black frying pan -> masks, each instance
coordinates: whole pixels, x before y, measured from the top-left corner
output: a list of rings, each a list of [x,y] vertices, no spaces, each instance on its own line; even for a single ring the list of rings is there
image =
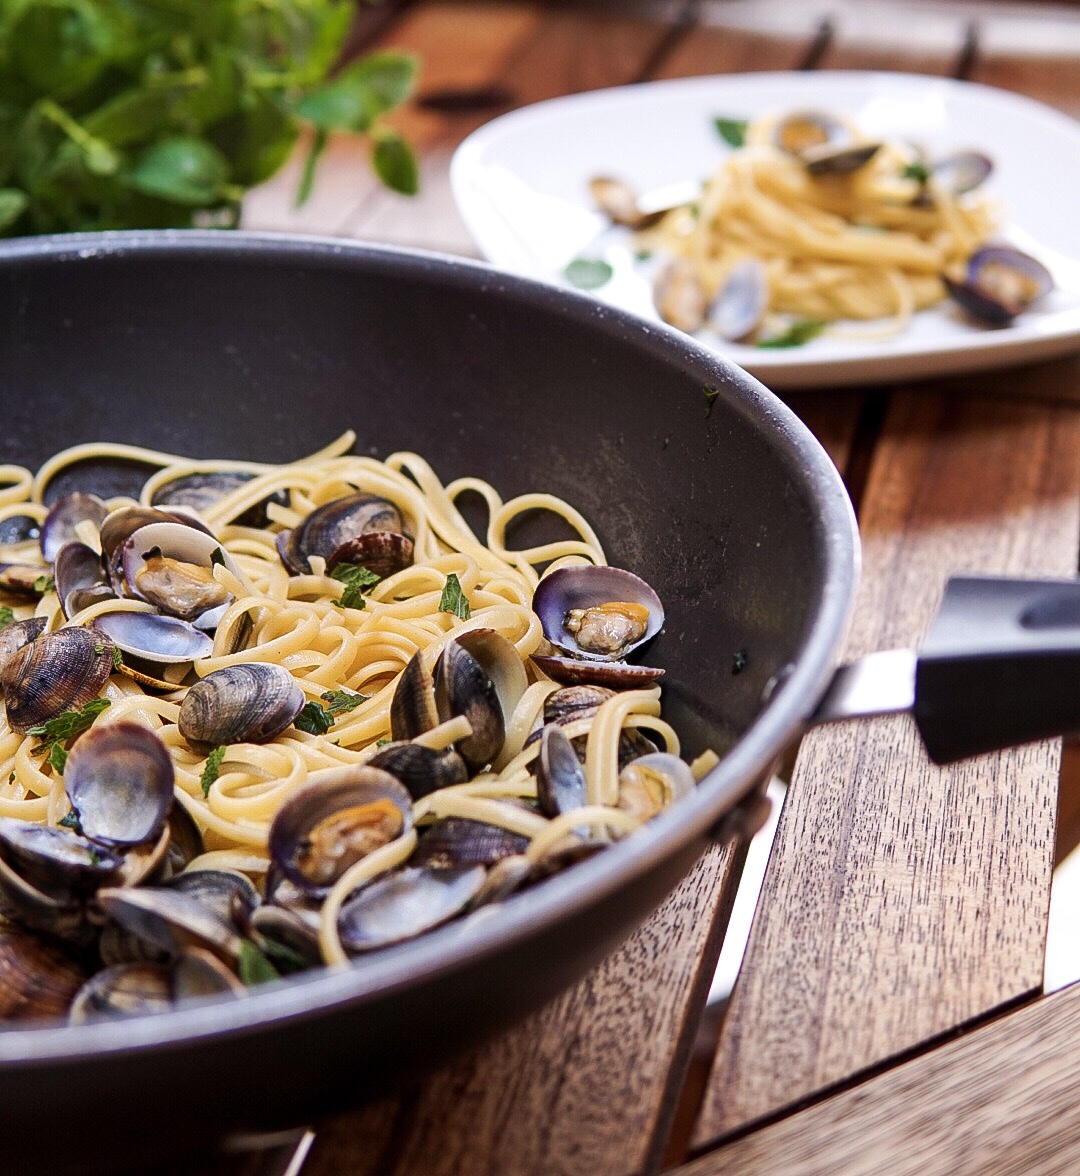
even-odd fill
[[[513,900],[477,926],[450,926],[352,968],[269,988],[246,999],[124,1023],[0,1032],[0,1103],[6,1123],[3,1168],[39,1170],[78,1157],[111,1166],[255,1131],[303,1123],[309,1116],[380,1094],[512,1022],[582,975],[658,905],[703,849],[719,819],[763,780],[781,751],[811,719],[827,685],[855,587],[857,540],[848,499],[831,463],[801,423],[757,382],[688,339],[575,296],[466,263],[336,242],[221,234],[151,233],[11,242],[0,250],[0,461],[34,466],[57,449],[82,440],[119,440],[194,455],[283,461],[318,448],[351,425],[364,452],[420,451],[445,481],[471,472],[491,481],[506,496],[541,488],[569,498],[596,526],[611,560],[646,577],[665,600],[668,621],[648,657],[666,668],[664,713],[680,732],[688,756],[714,746],[725,758],[694,794],[632,838]],[[123,469],[100,474],[122,483]]]

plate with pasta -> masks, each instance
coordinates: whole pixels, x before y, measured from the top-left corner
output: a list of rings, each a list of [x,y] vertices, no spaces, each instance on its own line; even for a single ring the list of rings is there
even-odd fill
[[[807,387],[912,379],[974,371],[1052,357],[1080,348],[1080,228],[1064,195],[1080,186],[1080,127],[1072,118],[1029,99],[982,85],[914,75],[850,72],[752,74],[680,79],[573,95],[528,106],[491,121],[462,142],[451,165],[452,188],[463,218],[487,261],[517,273],[589,291],[601,300],[693,334],[774,388]]]

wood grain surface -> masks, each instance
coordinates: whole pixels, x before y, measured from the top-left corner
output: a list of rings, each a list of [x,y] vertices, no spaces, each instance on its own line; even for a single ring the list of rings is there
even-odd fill
[[[697,1132],[699,1145],[805,1099],[819,1091],[1036,990],[1041,986],[1060,747],[1056,742],[990,756],[942,769],[929,764],[906,717],[815,732],[805,739],[797,761],[744,964],[734,992]],[[915,644],[929,625],[948,573],[979,572],[1066,576],[1075,573],[1080,522],[1080,414],[1074,406],[964,395],[926,385],[894,395],[877,447],[863,503],[864,575],[846,655]]]
[[[315,1140],[303,1176],[449,1176],[453,1174],[535,1176],[625,1176],[655,1169],[666,1142],[676,1099],[705,1002],[712,967],[734,895],[745,842],[711,849],[658,912],[584,981],[514,1030],[433,1077],[414,1092],[317,1125]]]
[[[927,1176],[928,1172],[955,1176],[1067,1176],[1077,1171],[1077,1139],[1080,1135],[1080,1054],[1076,1042],[1076,1027],[1080,1019],[1080,986],[1073,985],[994,1021],[812,1107],[743,1137],[671,1172],[670,1176],[821,1176]]]

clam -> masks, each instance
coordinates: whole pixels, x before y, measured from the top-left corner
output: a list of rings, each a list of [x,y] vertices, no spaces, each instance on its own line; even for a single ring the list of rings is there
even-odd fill
[[[435,700],[433,677],[424,664],[422,652],[417,651],[406,665],[400,676],[391,701],[390,714],[391,737],[395,741],[409,741],[438,725],[439,718]]]
[[[461,817],[446,817],[436,821],[423,832],[409,861],[409,866],[437,868],[477,865],[489,866],[508,856],[523,854],[529,843],[528,838],[498,825]]]
[[[536,769],[537,798],[541,813],[552,818],[585,806],[587,802],[587,786],[584,770],[571,741],[558,726],[546,725],[543,730]]]
[[[469,766],[475,770],[482,769],[496,758],[504,743],[506,717],[511,714],[527,687],[527,676],[520,657],[512,643],[496,631],[484,628],[467,632],[447,641],[436,665],[434,681],[436,707],[441,721],[464,714],[469,720],[473,734],[457,743],[456,748]]]
[[[94,549],[78,540],[73,540],[62,545],[55,554],[53,572],[55,587],[64,616],[69,619],[84,608],[116,596],[106,576],[100,556]]]
[[[170,756],[160,738],[143,724],[128,720],[91,728],[77,739],[68,754],[64,774],[65,788],[81,829],[86,837],[109,846],[131,846],[158,840],[165,828],[173,801],[174,770]]]
[[[239,930],[247,926],[253,912],[259,903],[259,895],[255,886],[247,876],[237,871],[206,868],[182,872],[168,881],[165,887],[187,894],[207,906]]]
[[[334,568],[343,563],[361,566],[380,578],[384,579],[412,565],[414,552],[413,540],[400,531],[371,530],[347,539],[333,551],[327,560],[327,571],[332,572]]]
[[[102,559],[110,581],[119,595],[124,593],[122,558],[124,545],[135,532],[143,527],[165,522],[184,525],[210,535],[209,529],[196,517],[181,511],[166,511],[141,505],[121,507],[109,513],[101,525],[99,535],[102,553]]]
[[[30,600],[43,596],[50,582],[47,568],[40,565],[14,562],[0,563],[0,591],[9,595]]]
[[[272,739],[292,723],[303,708],[305,699],[302,689],[284,667],[271,663],[250,662],[228,666],[213,672],[193,685],[187,692],[181,705],[178,724],[181,734],[196,747],[209,747],[242,742],[262,743]]]
[[[658,596],[644,580],[628,571],[604,565],[567,566],[545,575],[534,592],[533,609],[541,621],[545,637],[562,655],[533,654],[533,661],[552,677],[564,683],[598,683],[616,688],[646,683],[663,676],[660,669],[627,664],[623,659],[654,637],[664,624],[664,610]]]
[[[764,265],[756,258],[746,258],[736,264],[708,305],[707,316],[709,326],[726,340],[740,341],[750,337],[760,324],[768,303],[768,283]]]
[[[99,695],[114,667],[112,642],[104,633],[84,628],[65,628],[49,633],[45,633],[15,651],[0,668],[0,680],[9,724],[13,730],[22,733],[68,710],[80,708]]]
[[[798,111],[787,115],[778,121],[773,129],[772,140],[777,147],[801,160],[812,175],[834,175],[851,173],[866,164],[882,146],[878,142],[863,143],[857,142],[851,128],[833,115],[817,111]]]
[[[0,1023],[31,1018],[51,1018],[63,1016],[75,994],[88,977],[88,968],[82,960],[59,945],[12,925],[0,925]]]
[[[241,937],[231,922],[194,897],[181,891],[163,887],[124,887],[120,888],[104,888],[97,893],[96,900],[106,915],[132,934],[173,956],[192,946],[205,949],[231,964],[237,961],[241,947]]]
[[[668,209],[645,211],[641,208],[636,194],[629,184],[620,179],[608,176],[595,176],[589,182],[590,193],[598,209],[609,217],[613,223],[635,230],[641,230],[650,226],[662,218]]]
[[[60,497],[51,506],[40,528],[39,543],[43,558],[50,563],[54,562],[62,546],[78,539],[78,527],[80,523],[89,522],[98,530],[110,511],[104,501],[96,495],[82,492],[73,492]]]
[[[80,947],[89,945],[96,937],[97,932],[87,921],[85,904],[80,900],[66,900],[52,897],[31,884],[0,856],[0,916],[29,929],[43,932],[56,938],[68,941]]]
[[[201,513],[251,480],[255,474],[239,470],[221,470],[188,473],[157,487],[150,504],[158,508],[177,507]],[[278,491],[229,521],[237,526],[265,527],[268,522],[266,507],[270,502],[287,506],[288,498],[287,491]]]
[[[0,673],[10,657],[20,649],[32,642],[43,633],[47,624],[46,617],[35,617],[13,622],[0,630]]]
[[[412,801],[405,787],[390,773],[366,764],[329,771],[298,789],[281,806],[270,827],[268,842],[271,860],[281,873],[307,893],[330,886],[354,863],[404,834],[413,825]]]
[[[168,1012],[172,1007],[171,977],[169,968],[163,963],[144,962],[117,964],[97,972],[77,992],[67,1015],[71,1024],[82,1024],[97,1021]]]
[[[250,934],[279,967],[291,957],[291,966],[285,966],[283,970],[293,971],[322,964],[322,957],[318,939],[317,920],[311,922],[292,908],[264,902],[253,911],[250,922]]]
[[[310,574],[309,556],[315,555],[329,561],[343,544],[365,532],[402,532],[403,522],[396,504],[380,496],[358,492],[329,502],[315,509],[296,528],[279,533],[277,545],[281,560],[293,575]]]
[[[210,952],[197,947],[190,947],[180,953],[172,963],[170,977],[170,993],[173,1004],[178,1005],[189,1000],[226,997],[238,997],[245,994],[246,989],[235,973]]]
[[[708,297],[693,265],[685,259],[675,258],[667,263],[656,277],[653,288],[653,301],[659,315],[667,323],[687,333],[697,332],[705,323],[708,306]]]
[[[95,630],[105,634],[124,654],[124,670],[133,671],[133,675],[140,680],[149,680],[148,684],[174,688],[177,682],[162,681],[162,668],[167,666],[186,667],[190,663],[210,655],[213,650],[213,637],[180,618],[153,613],[117,611],[101,613],[94,621]],[[177,681],[184,676],[177,673]]]
[[[113,852],[63,828],[49,826],[0,816],[0,857],[27,882],[43,894],[60,902],[75,902],[116,878],[123,860]]]
[[[160,522],[139,528],[126,539],[120,551],[124,588],[128,595],[146,600],[167,614],[190,622],[231,600],[228,590],[213,577],[215,562],[220,562],[239,578],[240,571],[214,536],[177,522]]]
[[[649,819],[681,797],[690,793],[695,785],[694,777],[688,764],[677,756],[664,752],[657,752],[634,760],[620,770],[618,807],[644,820]]]
[[[991,174],[993,165],[989,157],[978,151],[959,151],[937,160],[929,170],[936,184],[955,196],[978,188]]]
[[[452,748],[439,751],[416,743],[403,741],[390,743],[378,751],[368,762],[372,766],[382,769],[393,775],[405,785],[413,799],[417,799],[438,789],[465,782],[469,775],[468,767],[460,755]]]
[[[975,252],[969,259],[963,276],[943,275],[943,280],[950,295],[966,312],[979,321],[994,326],[1004,326],[1053,288],[1053,279],[1046,267],[1029,255],[1009,246],[989,246]]]
[[[476,897],[484,883],[486,871],[482,866],[463,866],[440,869],[402,868],[367,885],[344,903],[338,916],[338,932],[345,951],[356,953],[372,950],[410,939],[446,922],[464,911]]]

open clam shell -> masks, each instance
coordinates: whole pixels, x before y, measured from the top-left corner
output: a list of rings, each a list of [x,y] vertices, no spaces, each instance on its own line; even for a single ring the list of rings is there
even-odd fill
[[[213,564],[218,560],[238,578],[242,578],[239,568],[213,535],[178,522],[160,522],[143,526],[131,534],[123,544],[119,556],[126,595],[149,601],[165,613],[192,622],[209,611],[218,609],[232,599],[226,589],[213,578]]]
[[[131,846],[159,840],[166,825],[173,802],[174,771],[171,758],[160,738],[143,724],[128,720],[91,728],[77,739],[68,754],[64,774],[65,789],[85,836],[110,846]]]
[[[406,788],[392,774],[369,765],[351,766],[325,773],[296,790],[282,805],[271,824],[268,841],[271,860],[284,876],[308,893],[324,890],[366,854],[398,838],[413,826],[412,801]]]
[[[43,558],[50,563],[54,562],[62,546],[78,538],[78,524],[89,521],[98,529],[110,512],[104,501],[96,495],[82,492],[74,492],[60,497],[51,506],[40,528],[39,545]]]
[[[403,532],[403,520],[395,504],[380,496],[364,493],[357,493],[333,500],[315,509],[296,527],[278,536],[277,547],[282,561],[292,574],[299,575],[310,573],[309,557],[316,555],[328,560],[348,541],[366,532]]]
[[[1011,247],[998,245],[977,250],[969,259],[963,279],[958,279],[949,274],[942,276],[950,296],[972,317],[991,326],[1005,326],[1053,288],[1053,278],[1044,265],[1031,256]]]
[[[433,869],[406,867],[375,881],[358,892],[342,906],[338,920],[338,930],[342,945],[347,952],[357,953],[373,950],[412,938],[453,918],[464,911],[479,893],[486,876],[485,867],[477,865]]]
[[[662,628],[665,617],[663,606],[657,594],[642,578],[627,570],[605,565],[581,565],[560,568],[542,578],[533,595],[533,610],[539,617],[546,639],[565,652],[588,660],[619,661],[652,639]],[[625,602],[643,608],[647,615],[639,634],[606,649],[600,649],[583,643],[582,630],[574,628],[573,614],[601,608],[611,602]]]

